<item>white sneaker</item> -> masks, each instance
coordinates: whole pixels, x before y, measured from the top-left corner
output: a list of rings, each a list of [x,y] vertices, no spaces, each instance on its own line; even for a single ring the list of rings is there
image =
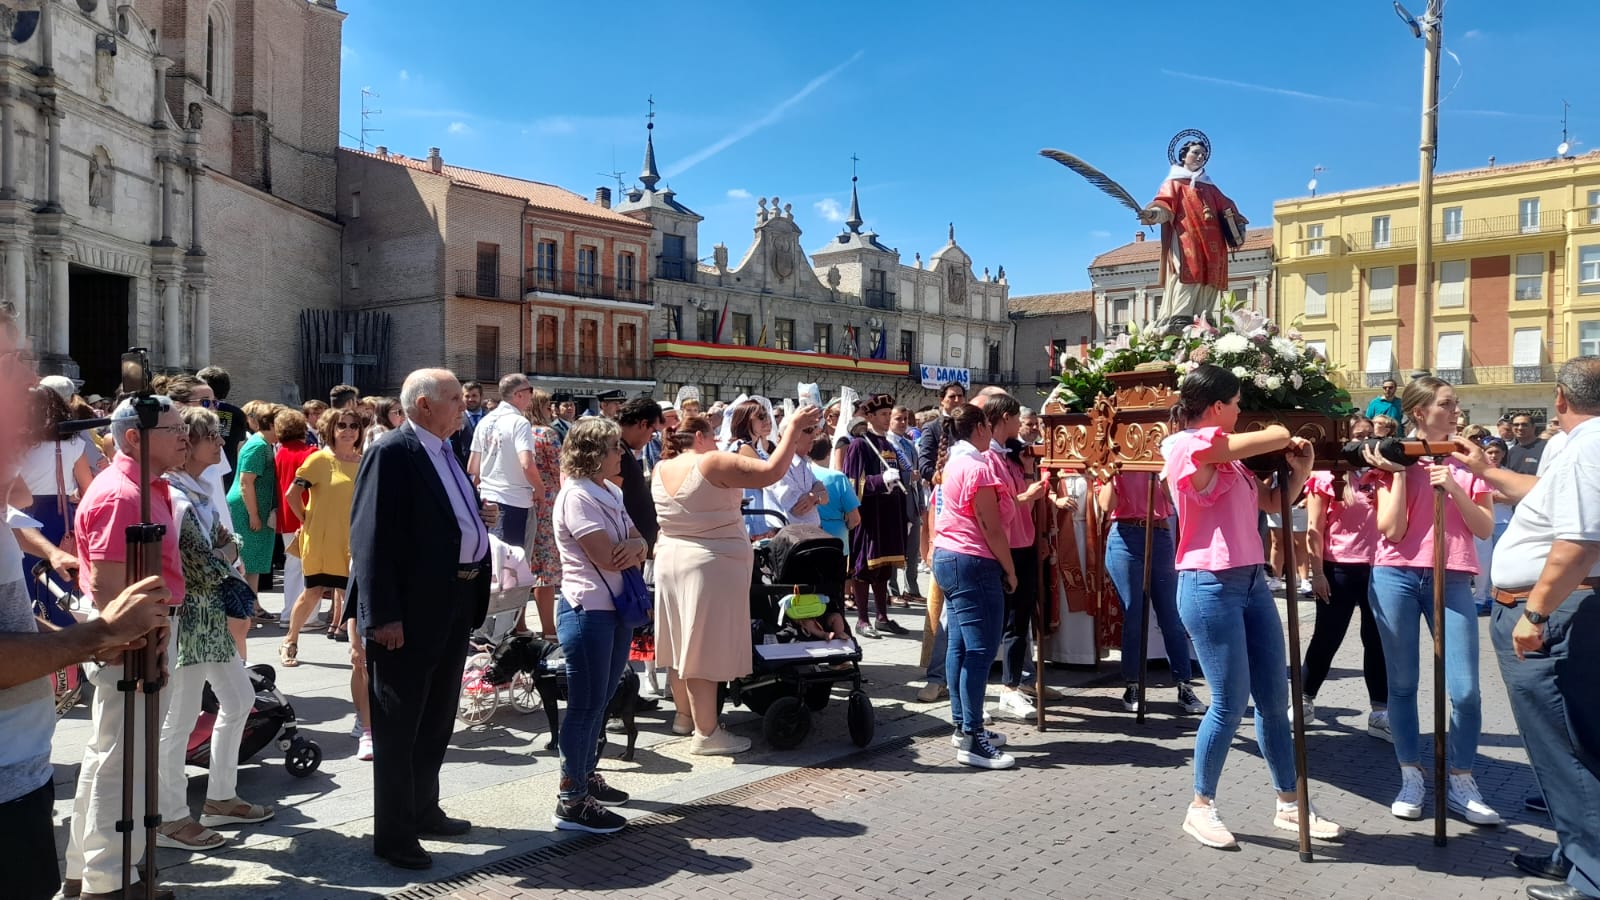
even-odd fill
[[[1401,789],[1391,806],[1391,811],[1394,816],[1409,820],[1418,820],[1422,818],[1425,793],[1425,781],[1421,769],[1410,766],[1401,766],[1400,770],[1402,779]]]
[[[1389,721],[1389,712],[1385,709],[1371,711],[1369,715],[1367,729],[1369,735],[1391,743],[1394,741]]]
[[[985,729],[983,734],[991,747],[998,748],[1004,746],[1007,742],[1007,737],[1003,734]],[[951,740],[952,746],[958,749],[962,747],[965,734],[958,728],[953,732]]]
[[[1272,593],[1282,592],[1286,588],[1286,583],[1284,579],[1276,577],[1271,577],[1267,579],[1267,585]]]
[[[1315,708],[1313,698],[1303,695],[1301,700],[1303,720],[1307,725],[1311,724],[1315,718]],[[1291,705],[1290,712],[1290,720],[1293,721],[1293,710]]]
[[[1189,806],[1186,812],[1183,830],[1205,846],[1218,849],[1230,849],[1238,845],[1230,830],[1223,823],[1215,804],[1204,806]]]
[[[1472,773],[1448,775],[1447,806],[1460,814],[1470,823],[1476,825],[1499,825],[1502,821],[1500,815],[1484,803]]]
[[[1002,690],[997,708],[1001,714],[1008,714],[1017,718],[1032,719],[1037,716],[1037,708],[1023,692],[1015,690],[1009,691]]]
[[[1309,581],[1310,580],[1303,580],[1298,583],[1297,589],[1300,596],[1311,596],[1313,593],[1313,589]]]
[[[1012,756],[997,749],[987,740],[986,732],[970,735],[962,735],[962,740],[956,752],[956,758],[959,763],[979,768],[996,769],[1006,769],[1015,766],[1015,761]]]
[[[992,725],[994,720],[992,715],[989,709],[986,706],[983,712],[983,724],[986,726]]]
[[[372,761],[374,756],[373,747],[373,741],[370,732],[363,732],[359,739],[357,759],[361,761]]]

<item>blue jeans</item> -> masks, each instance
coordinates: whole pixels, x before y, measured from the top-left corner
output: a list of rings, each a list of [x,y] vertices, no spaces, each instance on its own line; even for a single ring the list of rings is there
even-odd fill
[[[605,710],[617,688],[627,661],[632,632],[612,610],[587,610],[573,607],[562,598],[558,598],[557,635],[565,656],[568,682],[568,704],[559,737],[561,775],[559,798],[568,802],[586,796],[589,778],[597,762],[598,740],[605,723]]]
[[[1432,634],[1434,578],[1432,568],[1373,566],[1370,600],[1383,647],[1388,677],[1389,713],[1397,761],[1402,765],[1421,765],[1417,695],[1420,673],[1420,622],[1426,622]],[[1479,684],[1479,646],[1477,613],[1472,596],[1469,572],[1446,572],[1445,591],[1445,680],[1451,711],[1447,741],[1449,762],[1453,770],[1470,771],[1473,767],[1482,725]]]
[[[1004,609],[1003,569],[995,559],[935,549],[933,561],[933,573],[945,594],[945,608],[949,626],[946,659],[952,722],[965,733],[980,733],[983,729],[983,707],[988,674],[997,654]]]
[[[1124,682],[1138,682],[1140,663],[1138,651],[1140,636],[1146,627],[1143,618],[1143,578],[1145,525],[1112,523],[1105,553],[1105,568],[1115,587],[1124,611],[1121,670]],[[1177,584],[1173,539],[1170,528],[1156,528],[1152,537],[1151,604],[1157,619],[1174,679],[1181,684],[1192,679],[1188,634],[1180,620],[1176,600]]]
[[[1289,713],[1286,651],[1283,627],[1272,595],[1266,586],[1264,565],[1254,565],[1220,570],[1183,570],[1178,573],[1178,608],[1182,621],[1191,636],[1211,689],[1211,704],[1197,731],[1194,767],[1194,790],[1198,796],[1214,799],[1225,759],[1249,701],[1254,697],[1256,738],[1277,792],[1292,792],[1296,785],[1296,770]]]
[[[1497,603],[1492,614],[1492,639],[1514,715],[1541,793],[1546,797],[1561,849],[1573,866],[1567,882],[1585,895],[1600,896],[1600,705],[1594,701],[1593,688],[1600,683],[1600,656],[1593,650],[1600,638],[1600,595],[1586,588],[1568,598],[1544,626],[1545,647],[1518,660],[1510,637],[1525,608],[1522,603],[1510,608]]]

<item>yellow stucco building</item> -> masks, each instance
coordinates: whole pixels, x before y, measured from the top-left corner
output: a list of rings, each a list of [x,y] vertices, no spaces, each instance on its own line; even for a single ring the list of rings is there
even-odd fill
[[[1387,376],[1404,379],[1424,368],[1458,385],[1462,403],[1474,422],[1491,423],[1502,413],[1525,409],[1542,419],[1550,410],[1555,368],[1571,356],[1600,353],[1600,150],[1577,156],[1437,174],[1434,185],[1432,303],[1426,314],[1422,358],[1415,351],[1418,218],[1416,182],[1279,201],[1273,207],[1281,320],[1298,323],[1306,338],[1345,370],[1348,386],[1361,406]]]

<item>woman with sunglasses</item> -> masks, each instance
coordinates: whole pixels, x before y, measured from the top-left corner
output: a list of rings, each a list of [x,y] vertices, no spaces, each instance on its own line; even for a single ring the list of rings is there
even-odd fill
[[[299,532],[299,551],[306,587],[292,607],[287,635],[280,650],[280,660],[285,667],[297,666],[298,635],[326,589],[334,589],[334,606],[327,633],[331,639],[348,639],[341,627],[343,593],[348,582],[350,513],[366,423],[357,409],[337,409],[324,413],[318,432],[323,448],[307,457],[298,470],[288,497],[289,509],[303,522]]]

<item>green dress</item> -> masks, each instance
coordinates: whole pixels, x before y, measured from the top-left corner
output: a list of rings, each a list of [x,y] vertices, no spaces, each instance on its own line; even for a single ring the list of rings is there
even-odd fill
[[[264,574],[271,570],[276,533],[270,522],[270,515],[276,507],[280,493],[277,489],[272,447],[264,441],[258,433],[252,435],[239,451],[234,479],[228,495],[228,503],[235,532],[241,540],[241,557],[247,574]],[[261,527],[260,531],[251,531],[248,511],[242,499],[245,473],[254,473],[254,494]]]

